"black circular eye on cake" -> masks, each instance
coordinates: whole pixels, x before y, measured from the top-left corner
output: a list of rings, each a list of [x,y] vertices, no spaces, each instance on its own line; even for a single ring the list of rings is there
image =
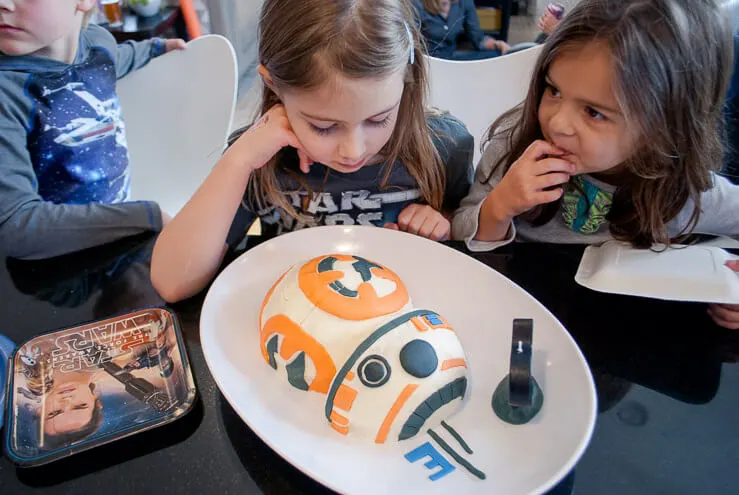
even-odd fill
[[[426,378],[436,371],[438,364],[438,358],[435,350],[431,344],[424,340],[417,339],[410,342],[403,347],[400,353],[399,358],[402,366],[405,371],[416,378]]]
[[[370,355],[361,362],[358,367],[357,374],[364,385],[368,387],[375,388],[382,386],[390,379],[391,371],[390,365],[386,359],[379,355]]]

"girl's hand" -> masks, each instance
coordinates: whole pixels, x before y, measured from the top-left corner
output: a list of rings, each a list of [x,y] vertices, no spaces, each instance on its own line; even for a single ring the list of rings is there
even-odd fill
[[[565,154],[562,150],[544,140],[538,140],[531,144],[522,155],[511,167],[500,182],[490,193],[489,197],[494,205],[498,218],[511,220],[515,217],[524,213],[539,205],[553,202],[559,199],[563,193],[563,188],[558,186],[568,182],[571,176],[575,171],[575,166],[559,157]]]
[[[497,40],[493,38],[486,38],[483,48],[487,50],[499,50],[503,54],[510,50],[510,46],[506,42],[501,40]]]
[[[165,54],[175,50],[184,50],[186,47],[186,42],[182,39],[166,39],[165,42]]]
[[[277,104],[268,111],[241,136],[237,140],[224,154],[224,158],[242,165],[248,173],[262,167],[283,147],[291,146],[297,149],[300,159],[300,167],[303,172],[308,173],[312,162],[303,149],[298,139],[292,130],[283,105]]]
[[[384,227],[399,230],[421,236],[432,240],[439,241],[448,240],[451,226],[450,221],[439,212],[427,205],[415,204],[411,204],[404,209],[399,215],[397,224],[393,223],[384,224]]]
[[[511,46],[507,43],[504,41],[500,40],[496,40],[496,43],[495,48],[496,48],[503,54],[507,53],[510,50]]]
[[[547,34],[551,34],[557,26],[559,24],[560,20],[555,17],[550,12],[546,11],[540,18],[537,23],[537,26],[539,30]]]
[[[723,327],[734,330],[739,329],[739,305],[713,304],[709,306],[708,312],[714,321],[714,322]],[[735,272],[739,272],[739,260],[726,262],[726,266]]]

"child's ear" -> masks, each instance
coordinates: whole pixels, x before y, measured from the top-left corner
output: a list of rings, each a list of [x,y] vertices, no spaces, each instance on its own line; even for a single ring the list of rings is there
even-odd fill
[[[96,0],[77,0],[77,11],[79,12],[86,13],[91,11],[95,8],[96,4]]]
[[[261,77],[265,85],[277,94],[277,91],[274,84],[270,74],[264,65],[258,64],[257,70]]]

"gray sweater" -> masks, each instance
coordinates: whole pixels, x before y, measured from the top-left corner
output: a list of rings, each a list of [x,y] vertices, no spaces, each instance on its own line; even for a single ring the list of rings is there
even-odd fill
[[[502,167],[496,170],[489,182],[484,182],[505,150],[505,140],[497,137],[488,144],[477,168],[474,181],[467,196],[456,211],[452,224],[452,235],[454,239],[463,240],[471,251],[489,251],[513,241],[558,243],[565,244],[596,244],[612,239],[608,221],[603,219],[599,224],[597,230],[587,233],[576,231],[568,223],[568,214],[567,201],[561,199],[559,212],[547,223],[537,227],[519,218],[515,218],[504,240],[490,242],[479,241],[473,238],[477,235],[480,209],[484,201],[490,192],[501,180],[503,176]],[[693,232],[726,235],[734,237],[739,236],[739,186],[731,184],[726,178],[714,174],[714,187],[703,193],[701,199],[702,213]],[[678,236],[688,224],[692,213],[692,203],[686,205],[678,216],[668,223],[668,231],[671,236]],[[588,187],[608,195],[615,191],[615,187],[583,174],[580,178],[588,183]]]
[[[108,31],[96,25],[91,25],[81,33],[77,56],[72,64],[31,56],[11,57],[0,54],[0,251],[7,256],[30,259],[51,257],[109,242],[137,233],[161,230],[162,222],[159,207],[154,202],[125,202],[129,193],[129,167],[125,131],[116,94],[116,81],[147,63],[150,59],[164,52],[164,42],[158,39],[140,43],[129,42],[119,45]]]

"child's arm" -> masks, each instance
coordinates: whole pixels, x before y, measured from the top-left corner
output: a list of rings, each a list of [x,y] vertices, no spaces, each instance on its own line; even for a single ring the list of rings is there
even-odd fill
[[[43,200],[38,192],[38,182],[26,144],[25,130],[21,126],[0,125],[0,250],[7,256],[24,259],[36,259],[52,257],[110,242],[128,236],[148,231],[160,231],[162,226],[161,213],[156,203],[148,202],[124,203],[112,205],[95,204],[83,205],[56,204]]]
[[[500,156],[504,151],[505,139],[499,138],[493,140],[487,147],[478,167],[473,185],[468,196],[464,199],[453,220],[452,231],[453,238],[465,240],[469,249],[473,251],[485,251],[494,249],[510,242],[516,237],[513,218],[539,205],[555,201],[561,197],[562,189],[557,186],[567,182],[574,168],[571,164],[553,156],[562,153],[556,147],[544,141],[535,141],[504,175],[501,167],[495,168]]]
[[[309,161],[300,151],[301,147],[291,129],[283,105],[276,105],[245,133],[228,149],[201,186],[184,207],[162,232],[156,243],[152,257],[151,278],[154,286],[164,299],[173,302],[192,296],[204,288],[214,276],[227,249],[226,241],[237,211],[241,203],[252,171],[264,166],[282,147],[289,146],[297,148],[301,157],[301,169],[307,170]]]
[[[100,46],[106,48],[114,59],[118,80],[131,72],[139,69],[144,66],[152,59],[173,50],[185,48],[186,44],[182,39],[169,39],[155,38],[139,42],[128,41],[119,45],[109,31],[95,24],[90,24],[84,32],[85,42],[92,46]]]
[[[481,221],[481,209],[484,202],[492,190],[502,179],[502,170],[497,170],[491,177],[490,174],[503,151],[503,140],[499,139],[491,142],[486,148],[475,172],[475,176],[468,194],[462,201],[453,218],[452,225],[452,238],[458,240],[464,240],[471,251],[484,251],[491,250],[513,240],[515,233],[514,229],[506,238],[509,224],[504,225],[506,232],[499,238],[499,242],[482,242],[477,239]]]
[[[192,296],[204,288],[214,276],[226,252],[227,246],[226,241],[229,230],[243,197],[251,172],[251,167],[235,153],[233,146],[222,158],[185,206],[172,220],[162,232],[157,240],[152,257],[151,278],[153,285],[165,300],[173,302]]]
[[[143,67],[152,59],[174,50],[178,50],[185,49],[186,43],[180,39],[170,39],[154,38],[149,40],[138,42],[130,41],[117,45],[115,62],[116,68],[117,78],[121,79],[130,73]]]
[[[713,304],[709,306],[708,313],[717,324],[725,328],[735,330],[739,330],[739,305]],[[726,263],[727,269],[731,269],[739,275],[739,261],[730,261]]]
[[[714,174],[713,179],[714,183],[713,187],[701,195],[701,214],[693,232],[724,235],[739,238],[739,185],[733,184],[725,177]],[[693,208],[692,202],[685,207],[674,221],[670,223],[670,235],[678,235],[689,223]]]
[[[721,234],[739,238],[739,185],[733,184],[723,176],[713,175],[715,186],[701,195],[701,215],[693,231],[698,233]],[[709,306],[708,313],[717,324],[723,327],[735,330],[739,329],[739,305],[713,304]],[[692,203],[683,209],[676,219],[669,224],[670,235],[676,235],[681,232],[689,223],[693,208]],[[739,261],[731,261],[727,263],[727,268],[739,273]]]

